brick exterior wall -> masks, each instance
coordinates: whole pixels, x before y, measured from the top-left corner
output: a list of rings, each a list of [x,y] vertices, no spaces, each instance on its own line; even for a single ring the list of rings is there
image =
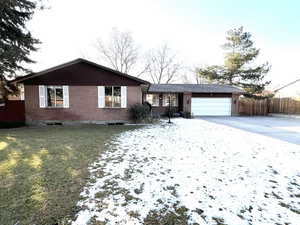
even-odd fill
[[[192,93],[187,93],[187,92],[183,94],[183,111],[187,113],[191,113],[191,103]]]
[[[26,122],[29,123],[34,123],[42,121],[92,121],[126,121],[130,120],[130,115],[128,110],[131,105],[138,103],[142,103],[142,91],[140,86],[127,86],[127,108],[98,108],[98,97],[97,86],[69,86],[69,108],[39,108],[39,91],[37,85],[25,85],[25,100]]]

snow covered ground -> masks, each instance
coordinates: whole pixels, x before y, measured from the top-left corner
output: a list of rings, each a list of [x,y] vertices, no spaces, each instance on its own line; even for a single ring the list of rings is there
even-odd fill
[[[239,225],[248,224],[258,225],[263,224],[300,224],[300,145],[260,134],[201,119],[174,119],[171,125],[165,123],[147,126],[136,130],[125,132],[117,137],[110,146],[114,146],[91,167],[93,178],[91,182],[82,193],[83,200],[77,204],[83,208],[72,225],[96,224],[95,221],[102,221],[106,224],[146,224],[150,214],[160,213],[162,217],[171,212],[179,217],[183,214],[189,224],[235,224]]]

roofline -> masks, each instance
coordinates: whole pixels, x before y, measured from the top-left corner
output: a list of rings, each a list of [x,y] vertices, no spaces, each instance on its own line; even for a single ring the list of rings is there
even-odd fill
[[[229,84],[213,83],[198,83],[200,84],[194,83],[159,83],[161,84],[156,83],[152,83],[152,85],[216,85],[225,86],[236,87],[234,86]]]
[[[274,89],[274,93],[275,93],[291,85],[300,81],[300,79],[298,79],[285,85],[275,90]]]
[[[153,93],[183,93],[187,91],[169,91],[171,90],[166,91],[162,90],[163,91],[150,91],[151,86],[154,85],[214,85],[225,86],[232,87],[238,89],[235,91],[228,91],[230,92],[220,91],[221,92],[217,91],[218,92],[214,91],[207,92],[199,91],[191,91],[193,92],[188,91],[191,93],[224,93],[241,94],[245,94],[246,92],[238,87],[233,86],[228,84],[150,84],[148,88],[148,92]]]
[[[169,91],[171,90],[166,91],[162,90],[163,91],[153,91],[148,89],[148,93],[221,93],[226,94],[224,93],[231,94],[244,94],[247,92],[241,91],[211,91],[207,92],[203,91]]]
[[[74,60],[73,60],[50,68],[36,73],[31,73],[27,75],[20,77],[17,78],[9,82],[10,83],[20,83],[26,80],[34,78],[59,69],[82,62],[101,69],[111,72],[124,77],[134,80],[143,84],[150,84],[150,82],[140,79],[135,77],[118,71],[104,66],[98,64],[85,59],[79,58]]]

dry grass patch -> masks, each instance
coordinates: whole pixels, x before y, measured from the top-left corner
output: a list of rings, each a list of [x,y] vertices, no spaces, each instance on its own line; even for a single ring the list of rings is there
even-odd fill
[[[81,126],[59,127],[25,128],[0,130],[0,224],[13,225],[19,221],[22,225],[32,224],[47,225],[59,224],[60,225],[69,224],[69,220],[78,212],[79,208],[76,207],[76,203],[80,200],[80,194],[89,179],[89,175],[88,166],[97,159],[102,152],[109,146],[105,145],[116,135],[124,131],[137,128],[133,126],[108,126],[85,125]]]

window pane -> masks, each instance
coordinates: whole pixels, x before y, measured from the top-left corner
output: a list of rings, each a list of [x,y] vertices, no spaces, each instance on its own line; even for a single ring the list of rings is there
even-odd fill
[[[50,107],[54,107],[55,105],[55,92],[53,88],[49,87],[47,87],[47,106]]]
[[[178,95],[177,94],[173,94],[171,97],[171,106],[173,106],[177,107],[178,105]]]
[[[159,106],[159,94],[147,94],[146,97],[146,101],[148,102],[153,106]]]
[[[55,89],[56,91],[56,107],[63,107],[63,89],[61,88],[57,88]]]
[[[163,106],[169,106],[169,101],[171,104],[171,106],[176,107],[178,106],[178,95],[176,94],[164,94],[163,97]],[[170,95],[170,100],[169,98]]]
[[[121,87],[113,87],[113,107],[121,107]]]
[[[152,105],[153,105],[153,95],[151,94],[147,94],[146,97],[146,101]]]
[[[63,107],[63,90],[62,86],[49,86],[46,88],[47,92],[47,106],[50,107]]]
[[[169,95],[168,94],[164,94],[163,97],[163,106],[169,106]]]
[[[112,101],[113,103],[112,94],[112,87],[105,87],[105,107],[112,107]]]

